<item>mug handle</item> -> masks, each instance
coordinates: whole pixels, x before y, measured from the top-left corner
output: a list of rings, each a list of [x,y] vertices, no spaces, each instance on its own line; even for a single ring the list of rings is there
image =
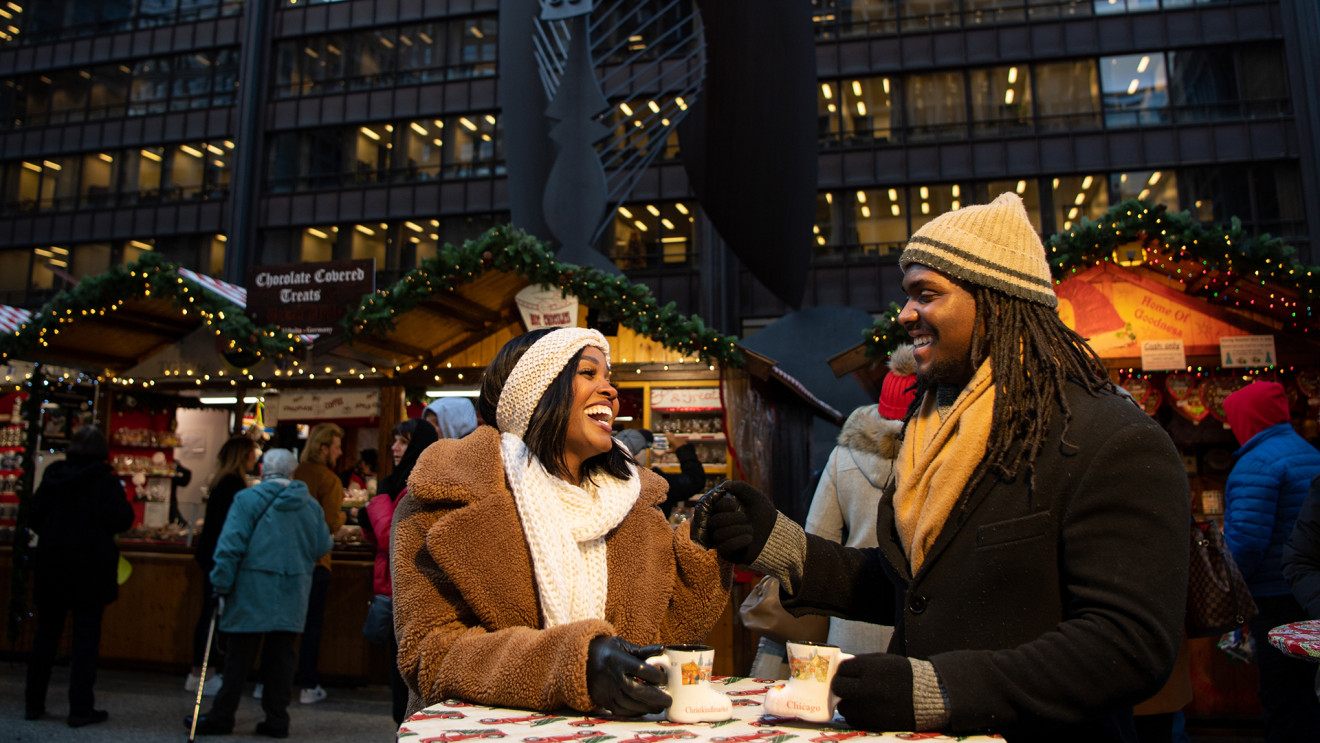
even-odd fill
[[[657,667],[668,673],[670,669],[670,661],[667,655],[663,654],[659,654],[645,659],[644,663]]]

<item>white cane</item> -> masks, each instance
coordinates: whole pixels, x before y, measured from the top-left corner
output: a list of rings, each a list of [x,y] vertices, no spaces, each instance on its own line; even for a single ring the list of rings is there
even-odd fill
[[[198,684],[192,721],[190,728],[189,743],[194,743],[196,727],[203,695],[203,690],[207,675],[207,667],[219,611],[218,604],[213,611],[208,632],[206,646],[201,669],[201,677]]]

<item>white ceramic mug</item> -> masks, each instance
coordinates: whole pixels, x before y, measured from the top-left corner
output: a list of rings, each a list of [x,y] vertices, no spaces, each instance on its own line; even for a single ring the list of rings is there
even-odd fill
[[[711,685],[710,681],[715,650],[711,647],[702,645],[671,645],[665,647],[663,654],[646,659],[647,663],[665,670],[667,674],[666,689],[672,700],[671,706],[666,709],[666,717],[673,722],[685,723],[725,721],[732,718],[732,702],[727,695]]]
[[[803,642],[788,642],[786,645],[791,675],[785,683],[774,687],[767,691],[764,702],[764,711],[777,716],[798,718],[806,721],[822,723],[832,720],[839,698],[830,691],[831,683],[841,661],[855,657],[833,645]]]

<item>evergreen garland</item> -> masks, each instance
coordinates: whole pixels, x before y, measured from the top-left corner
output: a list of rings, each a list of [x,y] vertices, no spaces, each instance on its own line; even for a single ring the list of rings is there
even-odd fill
[[[176,265],[154,253],[146,252],[131,266],[114,266],[102,274],[85,277],[75,286],[58,293],[14,333],[0,338],[0,359],[25,358],[24,354],[39,346],[49,346],[48,339],[58,334],[64,325],[90,315],[112,315],[127,297],[167,298],[183,314],[196,313],[216,335],[228,341],[229,350],[273,358],[296,352],[302,342],[296,336],[283,333],[273,326],[259,327],[245,314],[245,310],[179,274]]]
[[[458,248],[446,243],[434,257],[425,260],[389,288],[368,296],[341,321],[349,337],[364,333],[386,333],[394,327],[395,317],[412,309],[430,297],[471,282],[489,270],[507,271],[524,277],[532,284],[560,288],[563,295],[575,295],[582,304],[610,315],[623,326],[670,349],[714,363],[741,367],[745,361],[734,345],[736,338],[707,327],[699,316],[686,317],[677,312],[673,301],[661,307],[647,286],[633,283],[626,278],[596,269],[557,261],[541,241],[510,225],[497,226]]]
[[[1245,233],[1237,216],[1231,218],[1228,226],[1203,224],[1187,211],[1170,212],[1165,205],[1130,199],[1112,207],[1098,220],[1083,219],[1073,229],[1050,236],[1044,243],[1055,283],[1114,258],[1116,247],[1137,242],[1146,252],[1145,265],[1184,283],[1210,273],[1216,275],[1196,284],[1188,295],[1230,306],[1269,312],[1282,319],[1285,331],[1309,334],[1315,330],[1320,292],[1320,266],[1299,264],[1295,248],[1268,234],[1253,236]],[[907,340],[906,332],[897,322],[899,307],[895,304],[865,331],[867,357],[887,358],[896,346]],[[1284,309],[1259,307],[1250,297],[1244,298],[1240,284],[1246,281],[1255,282]]]

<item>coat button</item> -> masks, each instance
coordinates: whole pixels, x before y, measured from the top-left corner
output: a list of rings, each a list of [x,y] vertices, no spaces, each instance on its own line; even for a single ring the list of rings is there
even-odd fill
[[[909,603],[909,611],[913,614],[922,614],[925,610],[927,606],[927,598],[921,595],[911,596]]]

